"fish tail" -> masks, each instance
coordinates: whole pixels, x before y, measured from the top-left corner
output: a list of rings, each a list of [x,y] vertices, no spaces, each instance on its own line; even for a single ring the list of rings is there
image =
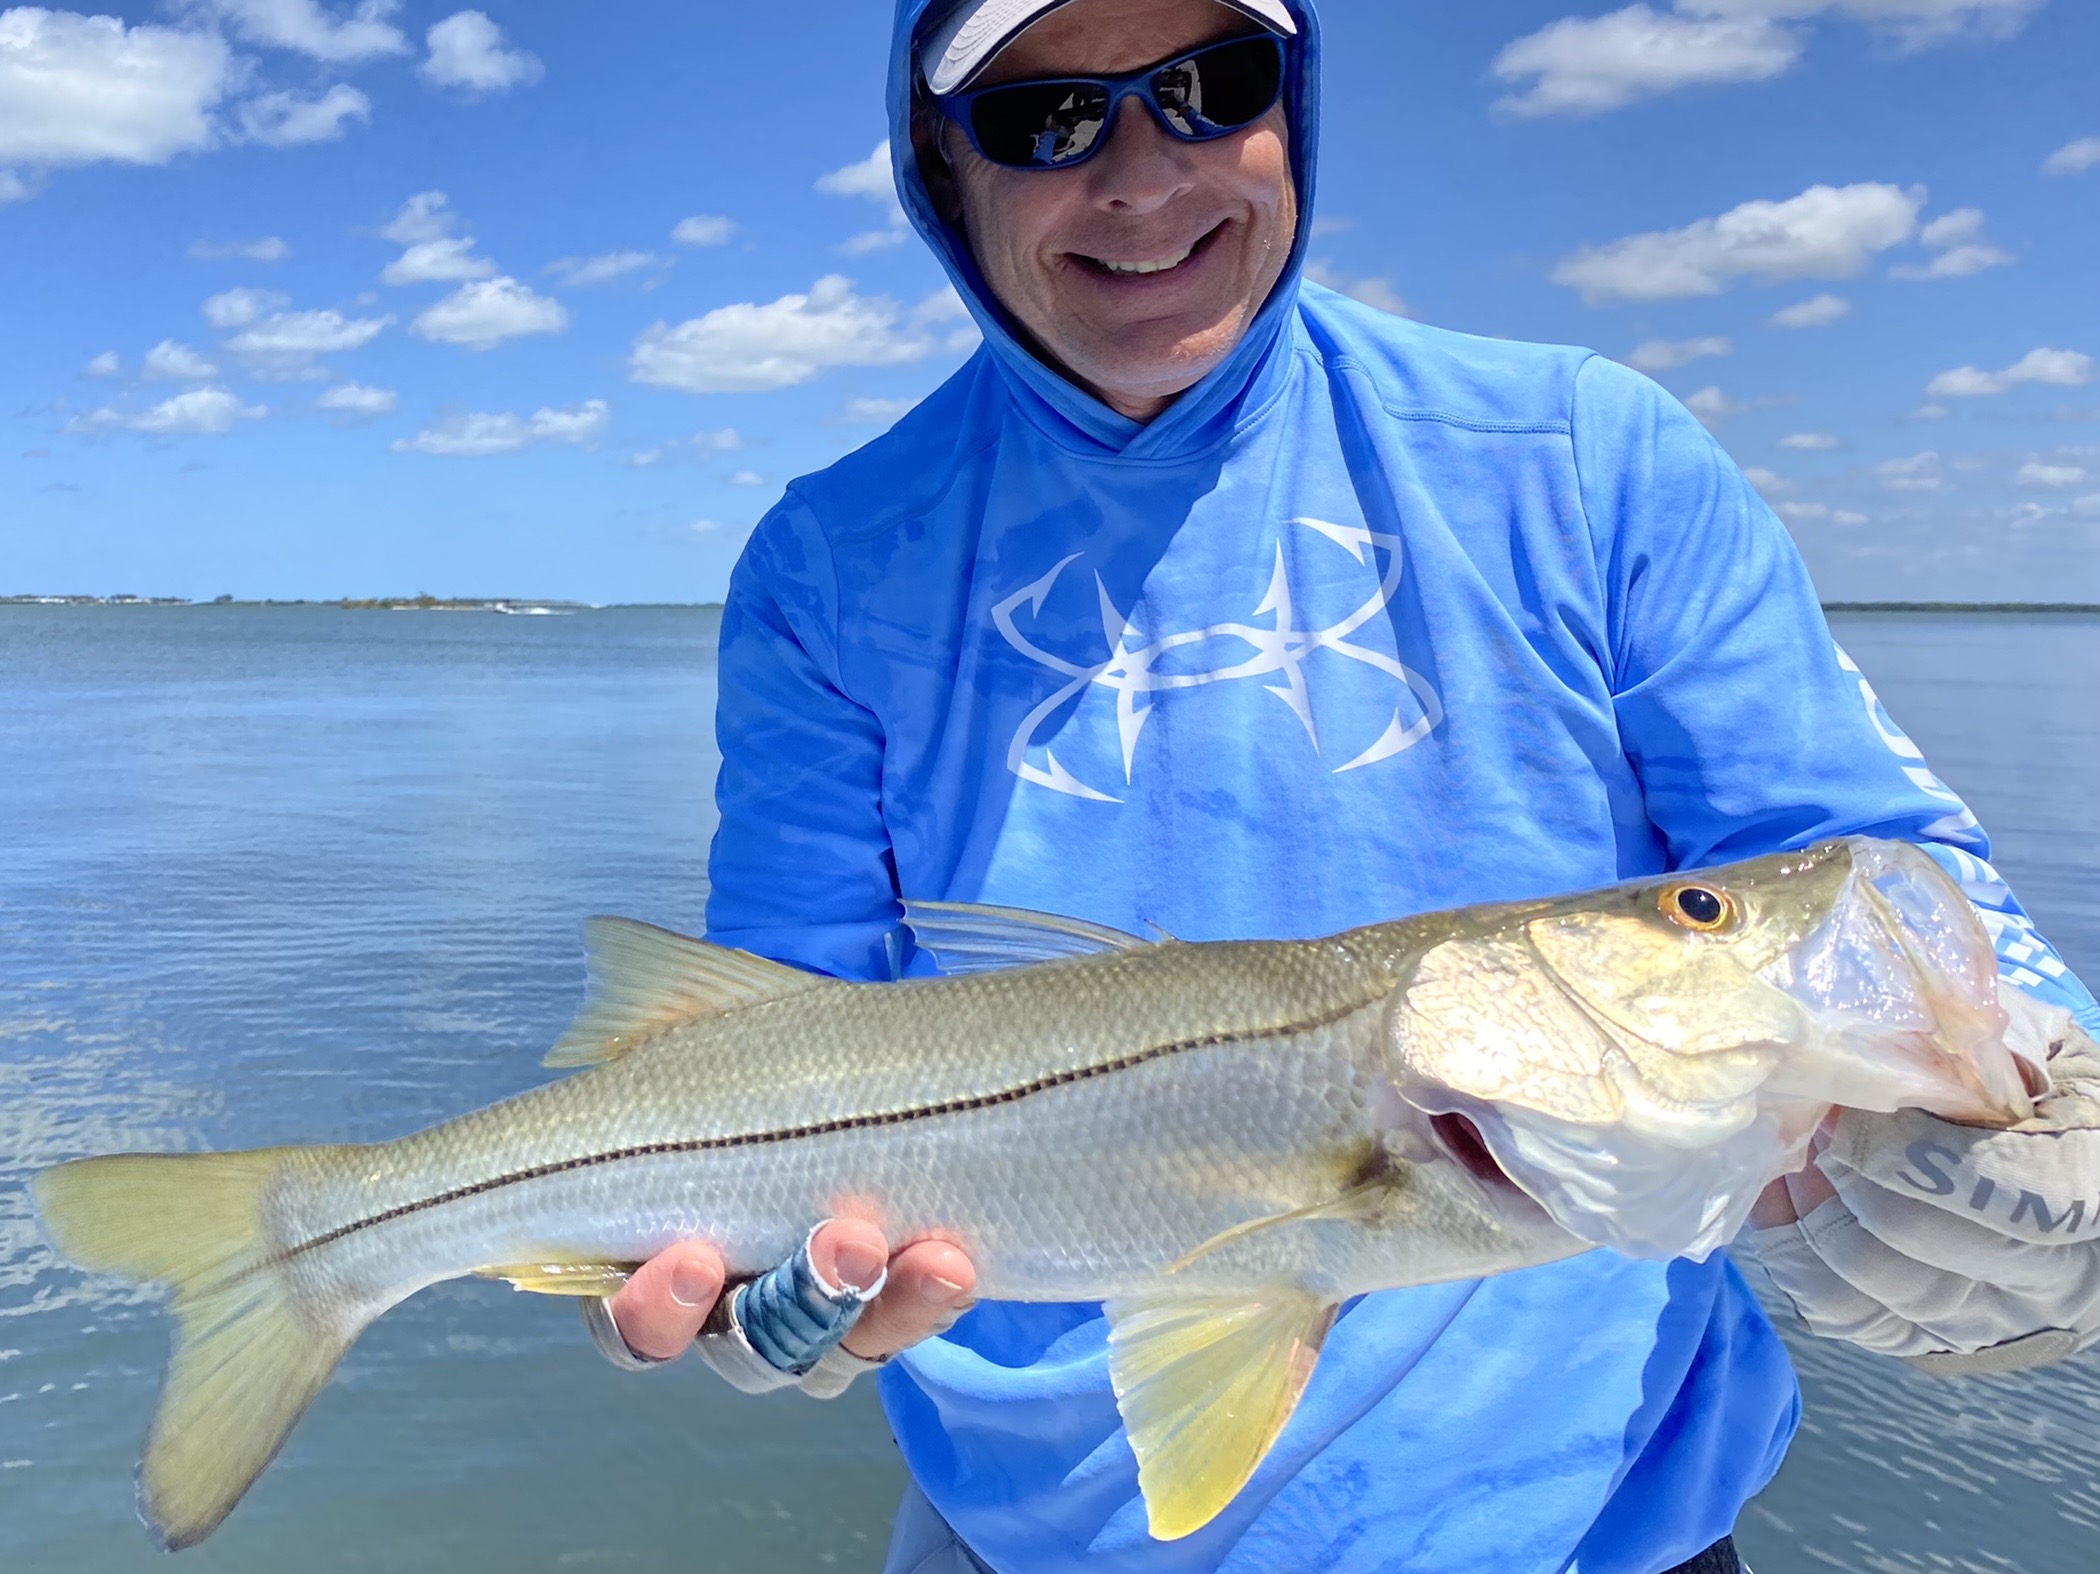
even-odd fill
[[[32,1183],[36,1204],[53,1243],[83,1269],[167,1286],[176,1325],[170,1366],[139,1471],[139,1511],[163,1546],[171,1551],[196,1544],[219,1525],[275,1454],[371,1314],[332,1304],[305,1304],[270,1235],[265,1210],[266,1192],[296,1149],[198,1155],[125,1155],[76,1161],[42,1173]]]

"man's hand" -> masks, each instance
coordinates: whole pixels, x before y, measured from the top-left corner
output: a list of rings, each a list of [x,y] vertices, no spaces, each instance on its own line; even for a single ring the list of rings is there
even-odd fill
[[[1913,1109],[1887,1115],[1845,1111],[1816,1134],[1808,1168],[1773,1185],[1760,1199],[1745,1240],[1812,1330],[1943,1372],[2014,1370],[2055,1361],[2100,1342],[2100,1243],[2085,1212],[2100,1183],[2100,1049],[2067,1016],[2007,990],[2004,1000],[2019,1029],[2031,1029],[2051,1083],[2033,1118],[2007,1131],[1954,1125]]]
[[[863,1289],[876,1284],[887,1264],[888,1283],[847,1334],[842,1347],[862,1360],[880,1361],[945,1329],[968,1304],[976,1284],[974,1265],[962,1250],[942,1241],[919,1241],[892,1256],[883,1232],[862,1220],[832,1220],[818,1230],[810,1245],[811,1265],[830,1283]],[[642,1266],[609,1306],[620,1333],[637,1355],[667,1361],[681,1355],[699,1334],[722,1292],[726,1272],[719,1252],[710,1244],[695,1242],[672,1247]]]

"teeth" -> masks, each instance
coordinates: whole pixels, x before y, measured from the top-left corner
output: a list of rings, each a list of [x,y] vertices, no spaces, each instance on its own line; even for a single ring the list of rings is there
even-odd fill
[[[1100,259],[1101,266],[1109,272],[1121,275],[1149,275],[1171,270],[1187,260],[1194,250],[1193,244],[1171,257],[1153,261],[1121,262]]]

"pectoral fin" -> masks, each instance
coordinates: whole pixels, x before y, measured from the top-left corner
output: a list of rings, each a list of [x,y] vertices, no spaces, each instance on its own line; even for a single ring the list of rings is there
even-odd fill
[[[1304,1390],[1337,1308],[1296,1287],[1279,1286],[1256,1301],[1215,1298],[1143,1298],[1109,1303],[1112,1386],[1138,1465],[1151,1535],[1164,1542],[1185,1537],[1212,1521],[1246,1484],[1283,1430]]]
[[[557,1262],[483,1267],[475,1270],[476,1276],[509,1281],[519,1292],[574,1297],[601,1297],[613,1295],[623,1288],[639,1264]]]

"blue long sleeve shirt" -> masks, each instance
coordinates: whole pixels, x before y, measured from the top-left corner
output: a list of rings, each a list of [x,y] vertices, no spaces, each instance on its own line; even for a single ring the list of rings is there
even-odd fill
[[[986,333],[979,354],[887,436],[787,490],[737,567],[722,629],[719,807],[709,919],[713,939],[848,978],[882,978],[916,965],[899,925],[899,894],[1038,908],[1191,940],[1318,935],[1435,908],[1564,892],[1861,833],[1923,841],[1958,871],[2036,987],[2091,1015],[2091,1004],[1990,873],[1986,840],[1835,647],[1787,533],[1701,426],[1655,384],[1586,351],[1467,338],[1380,314],[1297,279],[1301,253],[1236,355],[1149,427],[1122,419],[1034,361],[929,201],[908,153],[909,41],[924,0],[902,0],[891,86],[901,195]],[[886,1370],[882,1395],[907,1463],[932,1502],[1000,1574],[1553,1574],[1656,1574],[1718,1540],[1776,1468],[1797,1419],[1798,1392],[1779,1342],[1727,1261],[1638,1263],[1601,1251],[1536,1271],[1365,1297],[1341,1316],[1298,1412],[1256,1477],[1216,1522],[1183,1542],[1151,1541],[1110,1387],[1099,1307],[987,1304]],[[1296,170],[1308,208],[1317,138],[1317,22],[1304,6],[1291,95]]]

